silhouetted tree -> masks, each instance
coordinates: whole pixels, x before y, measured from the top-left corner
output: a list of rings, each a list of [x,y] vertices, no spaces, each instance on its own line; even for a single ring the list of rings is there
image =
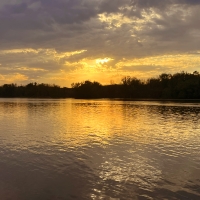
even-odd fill
[[[83,82],[72,83],[72,88],[61,88],[56,85],[52,85],[41,83],[42,84],[34,83],[30,83],[24,86],[18,86],[15,84],[5,84],[2,86],[0,86],[0,97],[17,97],[56,98],[65,98],[69,97],[80,98],[116,98],[149,99],[200,99],[200,76],[199,72],[195,71],[192,73],[188,73],[183,71],[179,73],[171,74],[164,73],[160,75],[156,78],[150,78],[145,81],[140,80],[134,77],[127,76],[122,79],[120,84],[114,84],[106,85],[102,86],[99,82],[94,81],[94,82],[87,80]]]
[[[88,80],[80,83],[72,83],[72,88],[74,89],[75,93],[75,97],[78,98],[101,98],[102,94],[102,85],[100,83],[96,82],[97,81],[92,82]]]

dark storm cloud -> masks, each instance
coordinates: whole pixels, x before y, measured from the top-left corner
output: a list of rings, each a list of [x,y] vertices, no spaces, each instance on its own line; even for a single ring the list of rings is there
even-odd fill
[[[90,1],[72,0],[69,1],[65,0],[47,0],[41,0],[39,1],[25,1],[18,4],[14,4],[10,5],[6,3],[0,7],[0,23],[1,27],[0,32],[0,40],[2,49],[9,49],[12,45],[12,48],[22,48],[26,47],[41,48],[58,48],[62,49],[62,46],[64,46],[68,49],[73,48],[79,48],[76,43],[71,45],[69,48],[70,39],[73,38],[79,41],[79,36],[90,32],[91,28],[90,24],[85,27],[84,22],[88,22],[91,18],[95,18],[98,13],[98,3],[94,1]]]
[[[88,20],[92,17],[96,16],[97,12],[95,5],[92,1],[76,0],[37,0],[39,1],[33,0],[29,1],[23,0],[25,1],[18,4],[11,4],[13,5],[6,4],[1,7],[1,11],[0,16],[1,21],[4,26],[7,24],[7,28],[22,28],[26,30],[31,28],[34,29],[41,28],[41,24],[42,25],[50,26],[55,23],[60,24],[67,24],[80,23]],[[14,27],[10,25],[15,25]]]
[[[94,18],[99,14],[106,12],[107,13],[115,13],[126,12],[126,9],[122,9],[127,6],[135,5],[138,10],[137,13],[138,15],[142,8],[159,7],[162,9],[163,7],[177,3],[180,4],[195,5],[200,4],[200,1],[194,0],[174,0],[176,1],[168,0],[135,0],[131,2],[130,0],[112,0],[114,1],[106,0],[99,1],[95,0],[37,0],[25,0],[17,4],[5,4],[1,6],[0,19],[1,24],[3,29],[4,28],[7,30],[14,30],[19,29],[24,30],[37,29],[49,31],[55,31],[53,25],[56,24],[80,24]]]
[[[21,3],[17,5],[5,5],[3,9],[2,9],[4,13],[4,15],[7,14],[7,15],[12,14],[19,14],[24,13],[27,9],[27,4],[23,2],[24,3]]]
[[[132,0],[132,5],[135,5],[140,8],[148,8],[152,7],[161,8],[166,6],[178,4],[181,5],[196,5],[200,4],[200,0],[161,0],[163,1],[159,0]]]
[[[1,6],[0,19],[1,28],[0,33],[1,48],[21,48],[25,47],[40,48],[54,48],[62,50],[77,49],[86,48],[92,52],[103,52],[110,54],[120,54],[124,56],[133,48],[139,48],[144,47],[142,52],[146,51],[151,42],[145,45],[144,43],[138,43],[136,39],[131,38],[130,30],[137,25],[133,22],[128,25],[120,27],[115,30],[105,30],[106,26],[98,22],[98,15],[103,13],[112,14],[120,13],[125,16],[130,17],[129,19],[144,18],[141,13],[145,8],[150,15],[152,12],[147,10],[153,7],[161,9],[157,11],[161,18],[154,18],[151,22],[147,22],[141,31],[133,30],[137,38],[151,39],[148,41],[163,40],[174,40],[184,38],[191,40],[190,33],[191,29],[198,29],[199,15],[198,13],[188,17],[184,22],[180,18],[181,12],[176,12],[172,15],[168,17],[167,12],[171,10],[170,6],[177,3],[181,5],[187,4],[188,8],[193,5],[198,5],[200,1],[176,0],[137,0],[133,1],[127,0],[104,0],[100,1],[94,0],[39,0],[23,0],[16,4],[5,3]],[[120,43],[121,48],[114,47]],[[93,25],[91,22],[92,18],[94,21]],[[163,11],[168,6],[168,10]],[[157,27],[162,25],[162,28]],[[129,6],[134,5],[133,8]]]
[[[111,1],[107,0],[102,0],[101,2],[100,0],[99,7],[99,13],[105,12],[109,13],[113,13],[120,12],[119,8],[124,6],[125,5],[130,5],[130,1],[128,0],[129,1],[125,0],[124,1],[120,0],[115,0]]]
[[[88,20],[96,15],[96,11],[94,6],[92,2],[91,4],[90,1],[71,0],[67,1],[61,0],[41,0],[39,1],[41,6],[40,9],[41,11],[46,13],[48,18],[49,17],[52,18],[54,22],[60,23],[63,24],[80,23],[84,21]]]
[[[177,0],[177,2],[181,4],[181,3],[184,4],[185,3],[186,4],[195,5],[200,4],[200,0]]]

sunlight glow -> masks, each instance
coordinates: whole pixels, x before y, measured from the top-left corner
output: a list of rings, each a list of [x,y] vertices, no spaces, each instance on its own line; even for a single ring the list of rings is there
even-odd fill
[[[186,68],[192,67],[193,66],[197,66],[200,61],[200,59],[199,55],[194,53],[195,54],[182,54],[168,55],[149,57],[143,58],[139,58],[128,60],[123,60],[117,63],[117,65],[120,69],[121,66],[123,68],[125,66],[129,67],[138,66],[160,66],[176,67],[180,67],[184,70]]]
[[[96,64],[103,64],[108,62],[114,59],[110,58],[98,58],[100,59],[96,59]]]
[[[40,50],[41,49],[36,50],[31,48],[26,48],[24,49],[16,49],[4,50],[0,51],[0,54],[12,54],[27,53],[33,53],[37,54]]]
[[[44,71],[42,72],[47,71],[48,71],[48,70],[40,68],[36,68],[22,67],[17,67],[16,69],[20,71]]]
[[[28,77],[22,74],[18,73],[13,73],[15,74],[4,75],[0,74],[0,81],[3,81],[5,83],[14,83],[18,81],[24,81],[28,80]]]
[[[103,84],[110,84],[111,80],[116,83],[120,83],[122,77],[129,75],[137,78],[146,80],[151,77],[155,77],[161,73],[174,73],[182,71],[192,72],[196,70],[200,72],[200,62],[199,51],[192,52],[185,54],[176,54],[155,56],[131,59],[123,58],[117,61],[117,58],[113,57],[105,57],[89,58],[83,53],[88,50],[81,50],[65,52],[59,52],[54,49],[12,49],[10,50],[0,51],[0,55],[5,56],[5,63],[2,59],[1,65],[0,84],[11,83],[27,83],[27,80],[37,82],[55,83],[61,86],[65,86],[70,87],[71,83],[87,80],[97,81]],[[23,59],[21,63],[10,63],[9,66],[6,62],[11,56]],[[83,54],[77,59],[72,57],[79,54]],[[51,72],[51,68],[57,67],[57,71]],[[32,63],[29,67],[29,62],[30,58]],[[28,76],[28,73],[32,73],[33,75]]]
[[[117,28],[121,27],[124,24],[129,24],[133,22],[133,20],[132,19],[125,16],[121,14],[110,14],[102,13],[104,14],[99,14],[99,19],[102,23],[106,23],[108,25],[108,29],[110,29],[114,27]]]
[[[53,56],[60,59],[60,58],[69,57],[74,55],[83,53],[87,51],[88,50],[80,50],[68,52],[62,52],[60,53],[54,49],[38,49],[27,48],[23,49],[16,49],[4,50],[0,51],[0,54],[21,54],[28,53],[39,54],[39,53],[41,54]]]
[[[57,51],[55,54],[56,57],[61,58],[68,57],[79,54],[86,52],[88,50],[81,50],[77,51],[69,52],[60,53],[60,55]]]

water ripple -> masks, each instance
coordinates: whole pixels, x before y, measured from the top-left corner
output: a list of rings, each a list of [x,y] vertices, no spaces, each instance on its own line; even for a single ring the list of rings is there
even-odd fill
[[[19,200],[34,199],[42,200],[47,199],[53,200],[58,199],[106,199],[110,200],[145,199],[200,199],[200,155],[200,104],[184,103],[139,102],[100,100],[76,100],[70,99],[66,100],[22,99],[0,99],[0,187],[0,193],[1,199]]]

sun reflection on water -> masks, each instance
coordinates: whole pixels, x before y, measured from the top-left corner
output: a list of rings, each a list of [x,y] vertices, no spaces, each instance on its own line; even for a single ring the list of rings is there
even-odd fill
[[[62,100],[44,100],[40,99],[36,100],[19,99],[11,100],[6,100],[0,100],[0,123],[1,129],[0,138],[1,142],[0,153],[2,158],[1,162],[7,162],[14,166],[20,166],[23,170],[37,170],[44,174],[48,171],[50,177],[58,181],[61,180],[68,184],[67,180],[70,179],[74,185],[80,184],[79,189],[88,197],[95,199],[107,199],[111,198],[116,199],[130,199],[133,197],[142,195],[146,198],[152,199],[154,194],[160,195],[159,190],[164,188],[172,195],[181,190],[190,193],[194,195],[198,195],[198,191],[194,191],[188,188],[191,184],[198,185],[199,170],[200,130],[199,116],[200,110],[200,105],[186,104],[181,106],[177,103],[141,102],[115,101],[105,100],[76,100],[72,99]],[[72,180],[80,180],[80,182],[74,181]]]

